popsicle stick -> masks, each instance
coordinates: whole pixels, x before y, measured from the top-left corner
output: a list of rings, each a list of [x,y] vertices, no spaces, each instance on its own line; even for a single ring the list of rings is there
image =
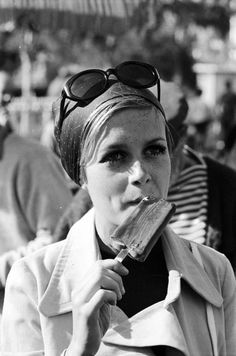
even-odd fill
[[[121,249],[121,250],[115,258],[115,260],[120,261],[118,262],[123,262],[123,261],[127,256],[129,252],[128,248],[123,248],[125,249]]]

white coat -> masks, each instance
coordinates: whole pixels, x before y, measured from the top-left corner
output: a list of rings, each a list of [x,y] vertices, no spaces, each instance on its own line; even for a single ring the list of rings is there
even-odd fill
[[[236,287],[234,274],[230,264],[226,257],[210,248],[199,245],[198,250],[204,265],[204,270],[193,256],[189,242],[176,236],[171,229],[167,228],[162,237],[163,249],[169,274],[169,281],[167,294],[165,300],[154,304],[129,319],[123,311],[116,306],[111,307],[111,319],[110,326],[103,339],[97,356],[124,356],[153,355],[149,346],[163,344],[177,348],[178,353],[168,353],[168,355],[203,356],[236,356]],[[15,263],[8,277],[2,321],[2,356],[60,356],[69,345],[72,333],[72,314],[71,293],[73,289],[83,278],[88,270],[95,260],[100,258],[100,251],[96,240],[94,228],[94,213],[93,208],[79,221],[72,228],[66,240],[51,245]],[[206,305],[211,305],[213,313],[213,320],[209,321],[206,314]]]

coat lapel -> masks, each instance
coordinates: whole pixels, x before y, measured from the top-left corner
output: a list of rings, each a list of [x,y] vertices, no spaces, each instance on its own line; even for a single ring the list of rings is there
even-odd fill
[[[94,220],[94,211],[92,208],[88,213],[73,226],[65,242],[65,244],[58,258],[48,286],[39,303],[39,309],[42,314],[49,317],[64,313],[71,311],[71,291],[79,285],[95,261],[100,258],[100,251],[95,237]],[[194,290],[210,303],[218,307],[222,306],[223,300],[219,293],[206,273],[193,257],[192,253],[186,243],[176,236],[170,228],[166,228],[162,239],[164,252],[168,270],[174,270],[180,272],[182,277],[189,283]]]
[[[80,220],[72,227],[65,241],[65,244],[58,258],[53,272],[47,288],[39,303],[39,311],[46,316],[52,316],[68,312],[72,310],[71,301],[71,292],[79,285],[94,262],[100,258],[100,251],[95,237],[94,220],[94,213],[92,209]]]
[[[162,240],[163,244],[163,248],[168,270],[178,270],[181,274],[182,278],[190,285],[192,289],[205,299],[207,301],[217,307],[221,306],[223,302],[223,299],[206,272],[202,268],[193,255],[190,249],[188,244],[176,235],[173,230],[167,227],[163,235],[164,235]]]
[[[130,318],[127,318],[123,312],[123,322],[122,319],[122,312],[118,307],[114,307],[112,311],[110,327],[103,338],[103,343],[108,344],[135,347],[146,347],[164,345],[174,348],[181,351],[187,355],[187,348],[183,332],[179,324],[173,308],[165,309],[162,301],[152,305]]]

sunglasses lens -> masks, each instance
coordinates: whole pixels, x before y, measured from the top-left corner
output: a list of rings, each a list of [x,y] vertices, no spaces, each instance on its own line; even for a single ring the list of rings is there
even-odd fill
[[[138,88],[145,88],[153,86],[157,81],[157,76],[155,72],[148,66],[143,65],[134,63],[124,63],[117,67],[117,76],[118,74],[120,80],[122,80],[125,84]]]
[[[70,86],[70,90],[71,94],[80,99],[85,100],[91,99],[98,96],[99,94],[103,92],[106,84],[106,79],[103,73],[102,72],[98,72],[92,71],[94,72],[89,72],[83,73],[75,78],[72,82]]]

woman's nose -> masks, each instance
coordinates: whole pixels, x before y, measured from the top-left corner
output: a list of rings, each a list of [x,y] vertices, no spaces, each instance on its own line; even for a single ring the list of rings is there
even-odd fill
[[[140,161],[136,161],[132,166],[130,169],[130,182],[131,184],[142,185],[146,183],[151,180],[151,177],[147,169],[144,164],[143,165]]]

